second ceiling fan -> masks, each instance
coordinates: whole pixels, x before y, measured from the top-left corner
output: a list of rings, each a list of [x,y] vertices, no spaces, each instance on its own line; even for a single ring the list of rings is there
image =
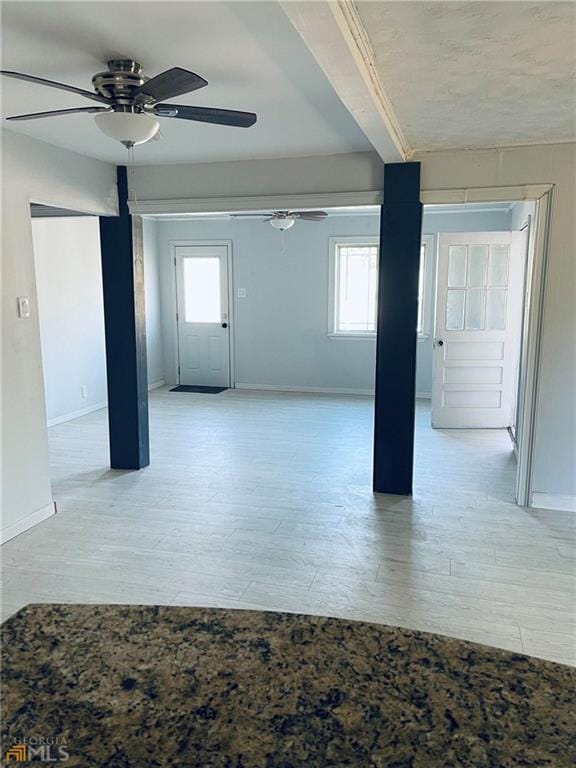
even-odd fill
[[[313,210],[308,211],[277,211],[261,214],[230,214],[232,218],[261,218],[263,222],[269,222],[273,227],[282,231],[287,230],[295,224],[296,220],[313,221],[319,222],[325,219],[328,215],[325,211]]]

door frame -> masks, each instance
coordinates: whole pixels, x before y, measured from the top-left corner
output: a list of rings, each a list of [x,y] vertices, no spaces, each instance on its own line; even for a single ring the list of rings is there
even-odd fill
[[[503,187],[422,191],[423,204],[444,203],[456,204],[469,202],[532,201],[536,203],[534,225],[530,227],[527,263],[525,267],[525,278],[527,305],[520,341],[522,366],[518,383],[522,398],[517,404],[517,413],[522,413],[521,428],[517,436],[517,456],[516,503],[521,506],[531,507],[533,488],[532,477],[535,431],[539,413],[538,405],[539,395],[538,388],[540,369],[543,316],[554,184],[540,184],[518,187]]]
[[[169,240],[171,272],[170,288],[171,300],[172,335],[174,350],[174,379],[180,385],[180,360],[179,337],[177,317],[178,308],[177,293],[177,283],[178,277],[177,272],[176,251],[177,247],[199,247],[206,246],[225,247],[227,252],[226,262],[227,266],[228,303],[229,345],[229,352],[230,388],[235,388],[235,331],[234,298],[233,261],[232,255],[233,241],[229,239],[189,239],[181,240]]]

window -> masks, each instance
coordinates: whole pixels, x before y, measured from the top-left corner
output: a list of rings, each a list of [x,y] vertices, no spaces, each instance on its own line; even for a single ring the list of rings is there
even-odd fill
[[[333,283],[334,299],[333,333],[339,335],[374,335],[376,330],[378,240],[374,238],[359,238],[333,242],[334,279]]]
[[[377,287],[378,277],[378,239],[373,237],[359,237],[357,238],[331,238],[331,248],[330,315],[329,334],[334,337],[349,338],[354,337],[359,338],[374,337],[376,332]],[[430,307],[427,298],[430,288],[430,272],[432,260],[432,236],[422,236],[419,279],[417,332],[419,336],[427,336],[430,331]]]
[[[221,319],[220,263],[220,259],[216,257],[183,257],[183,263],[185,323],[219,323]]]
[[[431,334],[432,316],[432,308],[431,295],[433,290],[432,283],[433,255],[434,235],[422,235],[419,273],[418,306],[417,333],[419,338],[426,338]]]

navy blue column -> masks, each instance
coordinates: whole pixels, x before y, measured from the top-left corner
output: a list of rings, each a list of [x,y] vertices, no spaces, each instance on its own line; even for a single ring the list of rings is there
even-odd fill
[[[381,212],[380,235],[375,402],[373,491],[383,493],[407,495],[412,493],[415,402],[415,383],[419,269],[421,242],[422,207],[420,201],[420,163],[396,163],[384,165],[384,196]]]
[[[127,168],[120,165],[117,169],[117,181],[119,205],[119,215],[115,217],[100,217],[100,230],[107,370],[110,457],[112,469],[139,469],[149,465],[148,400],[142,238],[141,221],[137,218],[133,220],[128,208]]]

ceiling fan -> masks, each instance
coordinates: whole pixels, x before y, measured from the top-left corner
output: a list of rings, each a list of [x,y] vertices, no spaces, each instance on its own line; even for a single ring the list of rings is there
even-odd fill
[[[144,76],[140,63],[127,59],[115,59],[107,62],[108,70],[96,74],[92,79],[94,92],[31,75],[7,70],[0,70],[1,75],[71,92],[97,102],[99,106],[82,107],[12,116],[6,120],[19,121],[81,113],[95,114],[95,122],[103,133],[130,148],[154,138],[159,128],[157,117],[174,118],[229,126],[250,127],[257,121],[257,114],[233,110],[162,103],[166,100],[206,87],[209,83],[202,77],[181,67],[174,67],[151,78]]]
[[[261,218],[263,222],[269,222],[273,227],[282,231],[287,230],[295,224],[296,220],[313,221],[322,221],[329,215],[324,211],[276,211],[269,214],[230,214],[234,218]]]

